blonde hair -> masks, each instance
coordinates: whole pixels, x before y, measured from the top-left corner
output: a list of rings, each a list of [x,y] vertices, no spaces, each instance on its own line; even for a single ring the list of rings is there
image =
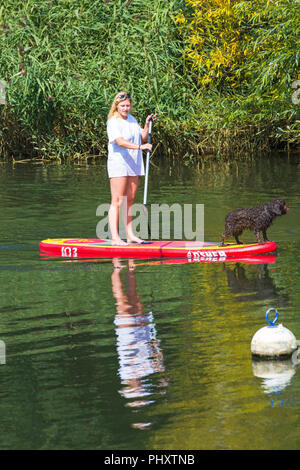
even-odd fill
[[[127,99],[131,100],[130,101],[131,104],[132,102],[132,100],[129,93],[124,91],[118,92],[114,99],[112,105],[108,114],[107,120],[111,119],[115,114],[116,113],[118,104],[123,101]],[[122,98],[119,97],[123,95],[125,96]],[[129,98],[128,96],[129,94]]]

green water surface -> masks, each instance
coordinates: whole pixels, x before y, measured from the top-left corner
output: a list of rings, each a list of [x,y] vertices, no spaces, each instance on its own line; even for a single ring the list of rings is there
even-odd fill
[[[166,161],[151,167],[148,203],[205,204],[205,240],[218,241],[224,227],[225,214],[231,209],[259,204],[276,197],[285,197],[291,207],[288,215],[276,219],[267,235],[278,244],[277,258],[271,263],[151,263],[143,261],[79,260],[40,256],[38,245],[41,239],[64,237],[96,237],[96,207],[110,199],[105,163],[87,166],[18,164],[14,166],[2,164],[0,170],[0,195],[1,217],[0,240],[0,347],[0,449],[173,449],[298,449],[300,445],[300,377],[298,364],[293,362],[258,364],[251,361],[250,344],[254,333],[265,324],[264,314],[270,306],[278,309],[280,321],[300,339],[300,273],[299,268],[300,234],[300,158],[296,156],[274,155],[253,161],[212,163],[191,168],[181,166],[171,167]],[[254,243],[254,235],[248,231],[240,238]],[[142,201],[143,189],[141,185],[137,200]]]

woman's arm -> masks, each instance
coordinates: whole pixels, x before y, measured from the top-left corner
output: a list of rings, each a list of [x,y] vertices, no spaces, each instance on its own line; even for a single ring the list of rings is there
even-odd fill
[[[152,113],[152,114],[148,115],[146,119],[144,128],[142,131],[141,136],[142,144],[138,144],[128,141],[125,139],[121,137],[116,137],[115,142],[120,146],[128,149],[139,150],[148,150],[152,151],[152,144],[147,143],[148,136],[149,132],[149,126],[151,118],[154,122],[157,118],[157,115]]]
[[[115,139],[115,142],[120,146],[128,149],[139,150],[152,150],[152,145],[147,143],[141,144],[140,145],[129,141],[121,137],[119,137]]]

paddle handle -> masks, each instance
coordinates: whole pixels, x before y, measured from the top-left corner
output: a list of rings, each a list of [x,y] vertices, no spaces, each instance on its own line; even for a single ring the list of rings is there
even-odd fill
[[[147,150],[146,159],[145,181],[144,184],[144,195],[143,204],[146,205],[147,201],[148,182],[149,170],[150,154],[150,150]],[[149,143],[151,143],[152,121],[153,123],[152,119],[150,119],[149,124],[149,131],[147,141]]]

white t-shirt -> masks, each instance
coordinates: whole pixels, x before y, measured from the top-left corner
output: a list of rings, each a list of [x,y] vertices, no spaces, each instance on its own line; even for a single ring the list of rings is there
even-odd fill
[[[127,149],[118,145],[115,141],[116,138],[121,137],[128,141],[137,144],[141,144],[141,136],[142,130],[135,118],[130,113],[126,120],[114,116],[107,122],[108,146],[108,161],[107,165],[109,177],[131,176],[144,175],[144,164],[141,150]]]

